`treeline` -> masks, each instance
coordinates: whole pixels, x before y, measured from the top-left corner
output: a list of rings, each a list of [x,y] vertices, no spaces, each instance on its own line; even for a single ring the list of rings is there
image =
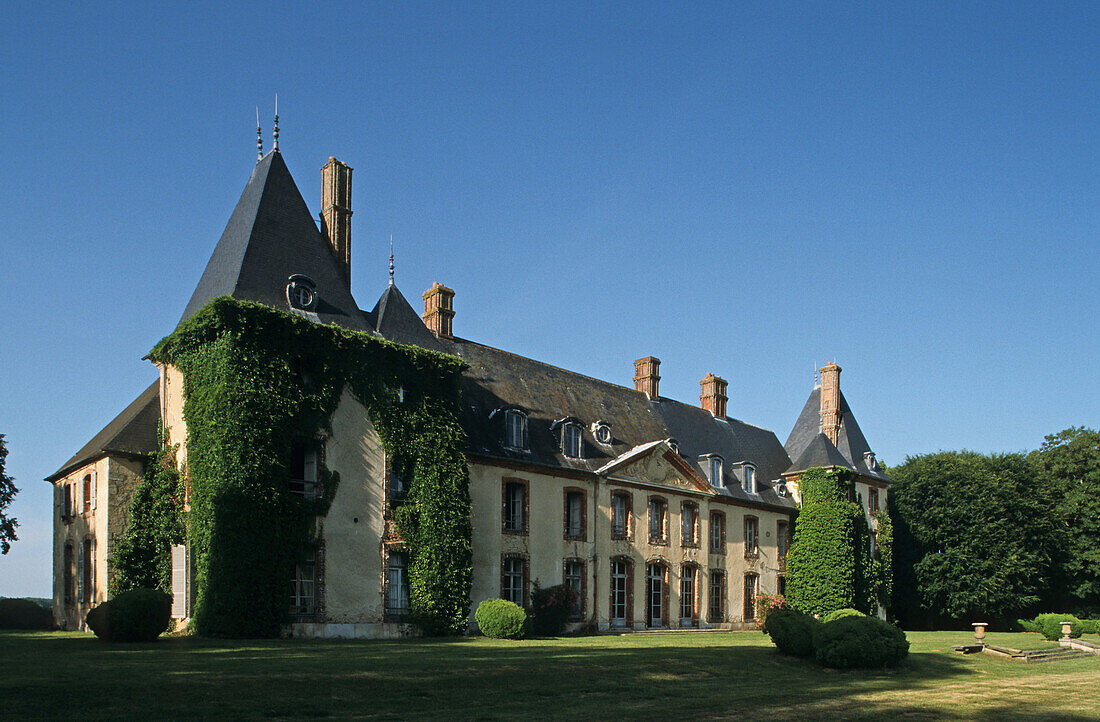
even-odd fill
[[[984,620],[999,626],[1043,612],[1069,612],[1086,619],[1100,615],[1100,432],[1078,426],[1047,436],[1040,449],[1029,453],[983,454],[968,451],[927,454],[909,458],[887,471],[894,484],[888,497],[888,510],[894,526],[894,590],[890,612],[906,629],[947,628]]]

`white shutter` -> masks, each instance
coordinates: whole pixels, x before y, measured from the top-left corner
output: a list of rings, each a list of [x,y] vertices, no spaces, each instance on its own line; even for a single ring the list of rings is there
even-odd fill
[[[96,509],[97,490],[97,472],[93,470],[91,474],[91,509],[94,510]]]
[[[84,598],[84,574],[85,556],[83,543],[78,543],[79,550],[76,579],[77,579],[77,591],[76,600],[78,605],[82,603]]]
[[[173,545],[171,549],[171,574],[172,604],[171,617],[176,618],[185,618],[187,614],[187,570],[186,547],[181,545]]]

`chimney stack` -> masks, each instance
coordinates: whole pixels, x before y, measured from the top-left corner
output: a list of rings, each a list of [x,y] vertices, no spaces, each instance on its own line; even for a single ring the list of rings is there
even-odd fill
[[[820,408],[821,430],[835,446],[838,442],[841,419],[839,405],[839,376],[842,368],[834,362],[830,362],[819,370],[821,382],[820,397]]]
[[[725,418],[726,414],[727,398],[726,392],[728,384],[726,380],[709,373],[700,381],[701,391],[700,399],[701,407],[717,418]]]
[[[652,356],[648,356],[634,361],[635,369],[634,383],[636,391],[645,393],[650,400],[658,400],[659,372],[660,359]]]
[[[328,242],[332,253],[343,271],[347,286],[350,291],[350,258],[351,242],[350,225],[352,213],[350,208],[352,179],[352,168],[330,156],[327,164],[322,169],[322,197],[321,230]]]
[[[423,294],[425,309],[422,317],[428,329],[437,337],[453,340],[452,327],[452,322],[454,315],[453,306],[454,290],[435,282],[431,288]]]

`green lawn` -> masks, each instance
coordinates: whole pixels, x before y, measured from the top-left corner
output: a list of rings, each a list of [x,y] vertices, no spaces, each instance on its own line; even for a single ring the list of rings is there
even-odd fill
[[[266,640],[229,642],[188,638],[164,639],[152,644],[109,646],[86,634],[0,632],[0,717],[7,719],[43,718],[286,717],[315,716],[392,718],[429,717],[490,719],[528,717],[568,719],[718,717],[757,719],[810,718],[1100,718],[1100,657],[1033,665],[982,655],[960,656],[950,646],[971,641],[966,632],[908,633],[912,651],[906,665],[894,672],[838,672],[781,656],[760,632],[615,636],[507,642],[476,638],[388,642]],[[1044,646],[1039,635],[992,633],[988,643],[1026,649]]]

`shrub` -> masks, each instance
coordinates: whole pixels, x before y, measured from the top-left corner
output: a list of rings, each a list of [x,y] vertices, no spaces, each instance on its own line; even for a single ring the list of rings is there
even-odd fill
[[[811,616],[793,609],[777,609],[768,614],[763,626],[763,631],[768,634],[781,653],[804,658],[812,657],[814,653],[814,630],[821,624]]]
[[[1039,626],[1034,620],[1017,619],[1017,624],[1022,632],[1042,633]]]
[[[561,633],[577,601],[576,592],[563,584],[544,588],[536,586],[531,595],[531,611],[532,627],[535,634],[542,636],[554,636]]]
[[[0,598],[0,629],[41,630],[48,630],[56,628],[56,624],[51,611],[30,599],[6,598]]]
[[[97,637],[106,642],[140,642],[153,641],[168,628],[171,616],[171,596],[160,591],[148,589],[136,589],[122,593],[90,610],[86,618],[87,623]]]
[[[843,618],[857,616],[859,617],[868,616],[857,610],[850,608],[845,608],[833,611],[826,614],[821,618],[821,622],[828,623]]]
[[[773,595],[761,593],[756,598],[757,620],[762,629],[765,625],[768,615],[777,610],[789,608],[783,595],[777,594]]]
[[[482,634],[488,637],[514,639],[524,636],[527,624],[527,614],[521,607],[512,602],[501,599],[487,599],[480,603],[475,613],[475,618]]]
[[[1100,620],[1092,619],[1080,619],[1083,634],[1095,634],[1100,633]]]
[[[815,657],[820,664],[837,669],[856,668],[878,668],[895,666],[908,655],[909,643],[901,629],[875,617],[861,616],[846,616],[829,623],[815,626],[813,640]]]
[[[1081,621],[1071,614],[1045,613],[1037,616],[1034,621],[1040,633],[1048,640],[1055,641],[1062,638],[1062,621],[1072,621],[1070,638],[1080,638],[1085,629]]]

